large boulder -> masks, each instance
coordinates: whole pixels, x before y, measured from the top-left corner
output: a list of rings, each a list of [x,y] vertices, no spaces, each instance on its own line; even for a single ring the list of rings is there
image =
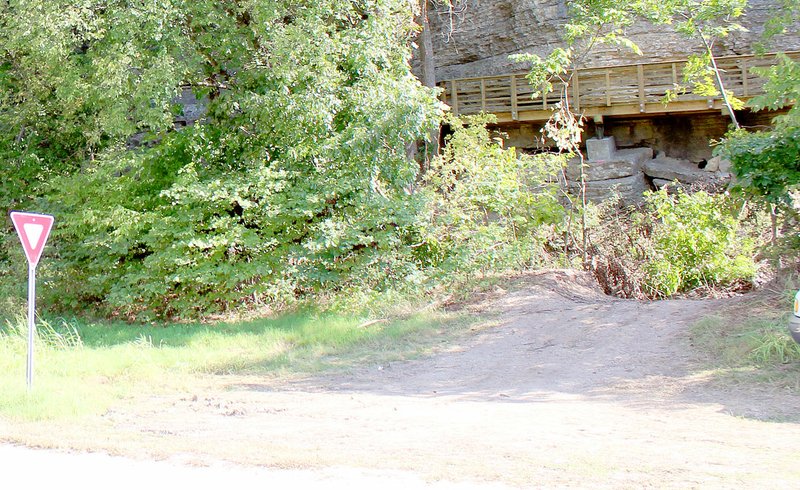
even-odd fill
[[[652,179],[657,179],[669,181],[677,181],[683,184],[692,184],[708,180],[709,174],[699,169],[698,167],[687,160],[678,159],[669,157],[660,154],[658,157],[647,162],[641,167],[646,175]]]
[[[593,202],[600,202],[608,199],[613,196],[617,195],[624,203],[635,203],[641,201],[644,193],[648,188],[647,184],[642,173],[638,172],[637,174],[625,177],[613,179],[586,182],[586,199]],[[570,192],[575,195],[579,194],[580,186],[579,182],[570,182]]]
[[[718,156],[716,156],[708,160],[706,164],[703,168],[704,171],[709,172],[730,172],[731,168],[731,162],[728,160]]]
[[[612,179],[618,179],[636,175],[641,173],[641,167],[644,162],[652,159],[653,155],[652,149],[648,148],[635,148],[614,151],[613,159],[605,161],[584,161],[584,173],[587,181],[602,181]],[[567,177],[571,180],[576,181],[580,179],[580,159],[574,158],[568,162],[567,171]]]
[[[730,183],[732,178],[731,173],[719,170],[721,166],[726,165],[726,161],[709,161],[711,168],[708,164],[702,170],[688,161],[667,157],[661,154],[656,158],[647,162],[642,166],[642,170],[657,189],[667,187],[667,191],[674,191],[683,187],[700,187],[712,190],[721,190]]]

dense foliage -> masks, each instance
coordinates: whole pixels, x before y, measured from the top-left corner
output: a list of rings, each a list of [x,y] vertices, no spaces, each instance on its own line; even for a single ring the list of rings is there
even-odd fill
[[[49,2],[29,0],[4,5],[0,35],[3,39],[0,118],[4,172],[22,180],[5,179],[8,207],[29,206],[58,216],[49,260],[43,268],[45,303],[68,310],[89,309],[123,317],[192,316],[257,304],[277,305],[312,292],[349,289],[391,289],[471,270],[524,265],[539,260],[548,230],[556,229],[563,215],[556,184],[548,181],[562,163],[555,157],[522,157],[491,139],[484,121],[451,121],[450,145],[421,178],[418,164],[407,156],[408,145],[426,136],[442,115],[434,93],[423,88],[408,68],[413,13],[408,3],[396,0],[187,2],[180,0],[132,5],[122,2]],[[196,108],[180,102],[199,99],[199,121],[181,113]],[[23,272],[6,260],[6,274]],[[19,247],[11,240],[6,248],[13,258]]]
[[[753,104],[756,109],[788,110],[775,118],[773,128],[754,132],[746,131],[731,132],[721,146],[718,151],[732,160],[735,173],[740,177],[739,186],[747,192],[783,209],[791,209],[792,202],[791,194],[800,184],[800,107],[796,104],[800,98],[800,63],[779,54],[777,63],[771,68],[759,71],[759,74],[768,79],[764,93],[753,100]]]
[[[434,93],[422,88],[409,69],[411,13],[408,3],[396,0],[258,1],[219,2],[173,0],[155,3],[25,0],[0,6],[1,125],[4,171],[21,176],[4,195],[12,207],[43,197],[37,208],[55,213],[59,219],[53,241],[58,257],[50,278],[55,301],[67,307],[99,303],[108,311],[131,314],[147,310],[166,315],[223,309],[241,301],[267,301],[355,277],[354,269],[378,266],[404,237],[404,229],[415,219],[418,200],[407,195],[419,167],[406,157],[406,145],[427,134],[440,112]],[[189,91],[202,101],[204,112],[198,123],[175,129],[173,122],[183,109],[176,97]]]
[[[731,289],[749,289],[758,271],[753,254],[760,243],[758,228],[749,217],[741,215],[741,201],[727,194],[710,194],[704,191],[688,192],[682,189],[671,192],[661,190],[646,194],[644,204],[638,208],[621,211],[610,202],[601,206],[591,231],[593,238],[591,269],[609,294],[635,298],[664,298],[696,290]]]
[[[70,311],[87,310],[128,318],[187,317],[262,304],[277,305],[320,291],[378,291],[429,286],[454,275],[539,265],[553,255],[575,253],[569,243],[587,244],[586,205],[567,198],[559,177],[566,157],[553,154],[526,156],[505,147],[486,128],[487,119],[444,119],[450,131],[443,153],[423,166],[409,157],[411,148],[442,121],[443,109],[432,90],[422,87],[408,67],[414,30],[412,4],[403,0],[170,0],[134,3],[115,0],[16,0],[0,4],[0,196],[8,210],[24,208],[56,214],[56,226],[40,276],[45,304]],[[647,272],[637,287],[648,296],[665,296],[700,285],[743,280],[752,275],[752,264],[742,261],[736,221],[722,212],[716,196],[651,197],[648,219],[658,223],[648,241],[648,254],[633,257],[639,270]],[[606,2],[575,2],[569,35],[574,41],[588,34],[579,27],[604,22],[624,28],[638,12]],[[19,247],[11,230],[0,252],[0,275],[24,287]],[[575,53],[562,51],[541,70],[542,77],[557,74]],[[621,29],[602,30],[603,41],[630,46]],[[730,0],[707,20],[711,24],[742,2]],[[571,236],[576,207],[582,215],[582,240]],[[694,3],[680,1],[661,22],[669,22]]]
[[[734,204],[726,195],[712,195],[702,191],[689,194],[682,192],[672,195],[662,191],[647,196],[648,207],[657,219],[652,235],[654,253],[645,266],[647,273],[645,285],[651,296],[668,297],[679,291],[685,291],[703,287],[727,286],[742,281],[749,283],[755,278],[757,269],[754,260],[754,242],[741,231]]]
[[[452,132],[441,155],[433,161],[423,183],[428,205],[421,229],[423,238],[418,252],[429,263],[447,271],[493,270],[529,266],[542,263],[548,241],[561,233],[566,214],[559,184],[554,178],[565,163],[564,157],[555,154],[519,155],[514,148],[507,148],[486,129],[487,115],[462,119],[450,117],[447,122]]]

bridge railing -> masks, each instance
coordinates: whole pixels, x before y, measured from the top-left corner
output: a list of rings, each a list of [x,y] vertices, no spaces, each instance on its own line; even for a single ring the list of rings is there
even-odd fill
[[[668,104],[664,104],[665,95],[682,85],[686,59],[662,62],[634,64],[577,70],[568,89],[570,103],[575,111],[593,115],[613,115],[721,109],[721,96],[711,97],[693,93],[689,88]],[[524,73],[443,81],[443,98],[455,114],[472,114],[483,112],[498,114],[498,120],[546,120],[559,99],[564,87],[555,86],[555,91],[544,97],[533,99],[532,94],[536,91],[529,83]],[[776,64],[775,53],[761,56],[749,55],[719,57],[717,61],[725,87],[744,101],[762,92],[765,80],[751,73],[751,67],[767,67]],[[794,60],[800,60],[800,50],[784,53]]]

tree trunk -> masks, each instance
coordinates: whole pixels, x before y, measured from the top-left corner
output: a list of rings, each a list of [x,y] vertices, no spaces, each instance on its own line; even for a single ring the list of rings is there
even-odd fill
[[[421,81],[424,86],[434,89],[436,88],[435,59],[433,47],[432,34],[428,15],[429,13],[429,0],[421,0],[420,5],[420,15],[418,23],[422,28],[418,38],[418,43],[419,55],[421,66]],[[426,145],[425,165],[430,156],[438,154],[439,148],[440,128],[438,127],[430,132],[429,137],[430,141]]]
[[[699,31],[699,35],[703,42],[710,60],[715,77],[724,103],[729,113],[733,125],[735,129],[740,129],[740,127],[733,108],[727,93],[726,88],[722,79],[720,70],[716,62],[716,58],[713,52],[712,45],[701,30]],[[746,72],[743,76],[747,76]]]
[[[436,88],[435,63],[433,48],[432,35],[428,16],[429,10],[429,2],[425,0],[421,0],[419,24],[422,28],[418,41],[421,66],[421,81],[424,86],[432,88]]]

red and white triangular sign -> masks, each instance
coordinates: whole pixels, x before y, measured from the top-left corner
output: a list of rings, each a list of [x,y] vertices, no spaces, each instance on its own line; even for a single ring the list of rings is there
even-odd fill
[[[30,266],[34,267],[37,265],[50,232],[54,221],[54,217],[50,215],[22,212],[11,212],[10,215],[23,246]]]

